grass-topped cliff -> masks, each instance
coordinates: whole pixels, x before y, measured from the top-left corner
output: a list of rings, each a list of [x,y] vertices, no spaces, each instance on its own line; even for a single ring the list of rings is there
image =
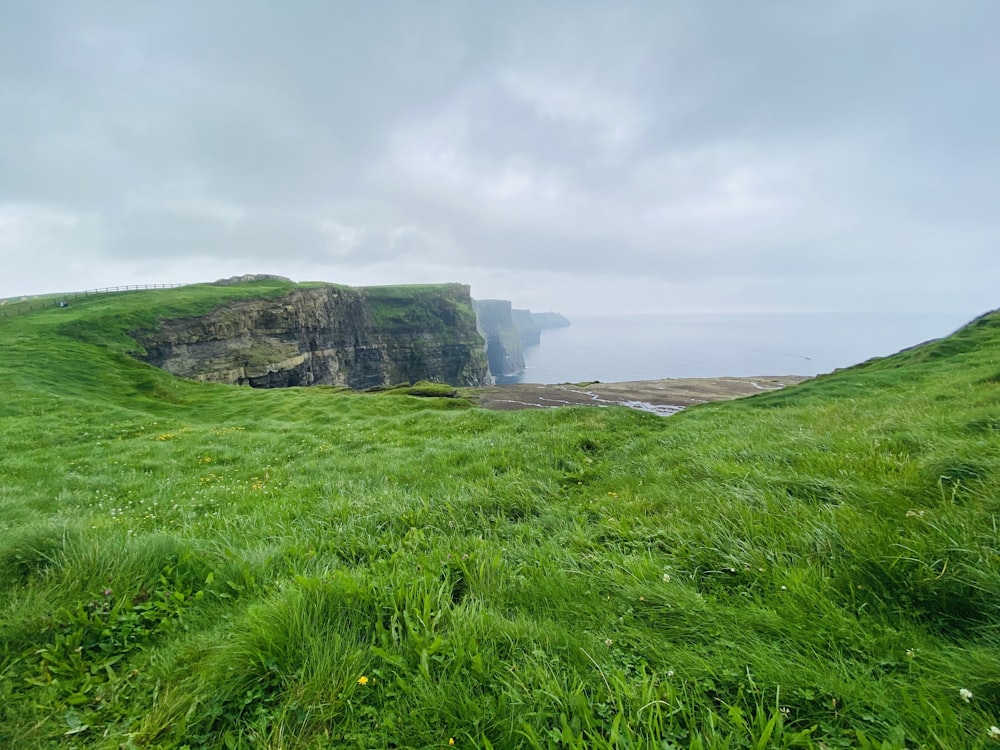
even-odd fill
[[[176,375],[201,381],[248,385],[261,388],[315,385],[345,385],[357,390],[420,380],[433,380],[466,387],[491,382],[482,338],[478,333],[468,285],[450,284],[355,288],[326,284],[296,284],[271,276],[262,291],[283,287],[283,294],[222,299],[209,312],[160,320],[156,325],[131,332],[143,349],[143,359]],[[239,277],[234,286],[247,287],[247,282]]]
[[[203,314],[225,299],[285,294],[280,282],[122,294],[0,320],[0,746],[16,748],[121,748],[541,747],[545,748],[996,747],[989,728],[1000,723],[1000,314],[988,314],[950,338],[773,394],[691,409],[668,419],[625,409],[562,409],[511,413],[481,411],[454,400],[356,394],[329,389],[256,390],[181,380],[128,356],[138,347],[126,332],[154,328],[159,319]]]

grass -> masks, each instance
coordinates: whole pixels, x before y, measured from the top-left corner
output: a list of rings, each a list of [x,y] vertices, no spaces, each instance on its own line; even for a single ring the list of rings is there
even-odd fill
[[[1000,561],[997,527],[1000,489],[1000,315],[987,315],[948,339],[774,393],[690,409],[667,419],[619,408],[485,412],[418,383],[419,399],[401,390],[359,395],[326,388],[261,391],[180,381],[127,356],[137,345],[126,335],[163,317],[196,314],[234,296],[284,293],[286,286],[275,282],[233,287],[190,287],[106,297],[0,320],[0,708],[0,746],[23,748],[216,748],[443,747],[484,748],[1000,748],[987,732],[1000,722]]]
[[[359,288],[380,329],[388,334],[410,334],[415,327],[421,330],[436,331],[435,337],[441,341],[455,340],[455,332],[461,332],[461,337],[475,326],[475,314],[468,304],[468,288],[458,284],[416,284],[412,285],[378,286]],[[442,321],[451,324],[442,326]]]

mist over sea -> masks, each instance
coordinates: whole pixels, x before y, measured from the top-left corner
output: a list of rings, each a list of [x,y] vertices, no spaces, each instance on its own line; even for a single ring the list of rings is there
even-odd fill
[[[885,356],[930,339],[945,336],[970,321],[971,315],[939,313],[818,313],[769,315],[629,315],[594,317],[573,317],[571,327],[542,331],[542,345],[525,349],[526,371],[519,382],[554,383],[598,380],[608,382],[670,378],[771,375],[815,375],[856,364],[876,356]]]

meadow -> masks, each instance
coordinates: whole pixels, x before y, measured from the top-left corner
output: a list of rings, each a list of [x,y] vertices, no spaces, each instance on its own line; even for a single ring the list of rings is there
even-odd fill
[[[511,413],[480,410],[461,398],[420,398],[393,391],[363,394],[322,387],[264,391],[183,381],[133,359],[133,332],[162,317],[204,312],[228,298],[284,293],[282,282],[222,288],[198,286],[112,295],[0,319],[0,747],[21,748],[829,748],[1000,748],[1000,313],[987,314],[950,337],[773,393],[692,408],[667,418],[621,408],[576,407]]]

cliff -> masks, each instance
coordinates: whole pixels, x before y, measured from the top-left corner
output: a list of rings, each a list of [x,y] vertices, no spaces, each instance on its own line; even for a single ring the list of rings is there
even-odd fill
[[[548,329],[571,326],[571,322],[565,317],[559,313],[555,312],[538,312],[536,313],[531,313],[531,317],[536,326],[541,329]]]
[[[523,372],[525,367],[521,338],[512,318],[511,302],[506,300],[473,300],[477,321],[477,329],[486,342],[486,353],[491,373],[498,378],[517,375]]]
[[[491,383],[483,343],[477,329],[468,286],[453,284],[411,286],[352,288],[330,285],[297,286],[284,297],[231,301],[202,316],[161,321],[156,330],[131,334],[145,347],[145,360],[176,375],[195,380],[265,387],[303,386],[318,384],[345,385],[357,390],[407,381],[433,380],[455,385],[481,385]]]
[[[522,347],[538,346],[541,342],[541,330],[534,320],[531,311],[526,309],[516,309],[512,308],[511,313],[512,321],[518,332]]]

